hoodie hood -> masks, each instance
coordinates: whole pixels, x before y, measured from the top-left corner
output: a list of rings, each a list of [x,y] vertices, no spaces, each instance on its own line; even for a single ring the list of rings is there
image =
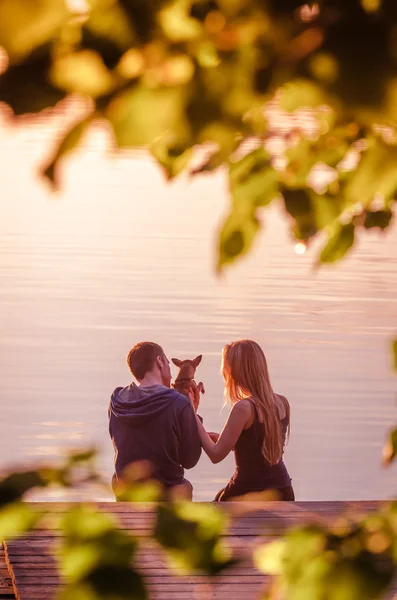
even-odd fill
[[[134,382],[124,388],[120,387],[116,388],[111,397],[110,408],[110,412],[118,419],[125,421],[134,426],[141,426],[160,414],[168,408],[175,398],[175,390],[166,387],[162,385],[156,385],[144,387],[137,386]]]

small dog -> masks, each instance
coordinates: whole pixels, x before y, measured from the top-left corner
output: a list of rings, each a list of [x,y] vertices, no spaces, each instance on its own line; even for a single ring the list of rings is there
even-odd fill
[[[205,392],[204,386],[202,382],[196,383],[194,379],[195,372],[202,359],[202,355],[198,355],[194,360],[181,360],[174,358],[171,359],[174,365],[175,365],[180,369],[172,387],[185,396],[189,397],[189,389],[198,389],[200,393],[204,394]]]

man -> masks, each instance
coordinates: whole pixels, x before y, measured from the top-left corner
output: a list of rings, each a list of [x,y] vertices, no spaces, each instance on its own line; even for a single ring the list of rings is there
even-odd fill
[[[169,361],[161,347],[157,344],[150,342],[142,342],[135,345],[128,354],[127,363],[138,384],[132,383],[125,388],[117,387],[112,395],[109,408],[109,430],[115,451],[115,472],[112,482],[116,498],[118,484],[125,476],[131,464],[141,460],[150,463],[153,478],[159,481],[167,491],[182,486],[185,498],[192,499],[192,486],[184,477],[184,469],[194,468],[201,456],[201,445],[195,413],[199,403],[199,391],[192,392],[190,399],[171,388],[171,373]]]

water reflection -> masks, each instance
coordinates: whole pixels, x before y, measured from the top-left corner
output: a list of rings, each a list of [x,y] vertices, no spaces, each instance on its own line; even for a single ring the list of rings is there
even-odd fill
[[[44,434],[26,435],[22,435],[20,439],[27,439],[48,440],[66,440],[70,441],[83,438],[84,432],[60,432],[55,434]]]
[[[1,195],[0,200],[0,347],[2,408],[0,430],[0,465],[56,456],[69,446],[78,447],[94,443],[102,450],[101,472],[109,478],[112,471],[112,450],[107,430],[107,408],[111,390],[130,381],[124,357],[137,340],[152,339],[161,343],[169,354],[187,356],[204,355],[199,374],[207,389],[200,410],[210,430],[219,430],[225,419],[222,382],[219,371],[222,344],[237,338],[252,337],[262,345],[268,357],[274,387],[289,398],[292,408],[292,434],[286,457],[298,499],[365,499],[389,497],[395,490],[395,472],[381,470],[381,451],[386,429],[396,415],[394,402],[396,382],[392,374],[388,343],[395,333],[397,318],[396,290],[395,229],[379,239],[373,232],[360,240],[356,251],[337,267],[323,268],[313,274],[316,245],[298,256],[278,206],[265,213],[265,233],[250,257],[218,279],[214,275],[215,234],[227,204],[227,186],[223,173],[190,181],[186,176],[168,186],[153,162],[142,156],[111,158],[105,152],[106,134],[93,130],[79,156],[66,160],[64,171],[64,194],[54,200],[34,175],[38,162],[43,159],[59,115],[50,126],[1,131],[0,160]],[[204,457],[189,476],[194,483],[196,500],[209,500],[232,473],[232,456],[215,467]]]

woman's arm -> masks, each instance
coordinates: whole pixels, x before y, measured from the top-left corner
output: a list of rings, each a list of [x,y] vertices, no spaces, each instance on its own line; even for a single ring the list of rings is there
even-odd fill
[[[233,406],[224,428],[217,442],[214,442],[204,428],[201,422],[197,419],[200,437],[203,449],[213,463],[217,463],[223,460],[234,448],[237,441],[248,422],[252,416],[252,409],[249,401],[241,400]]]

